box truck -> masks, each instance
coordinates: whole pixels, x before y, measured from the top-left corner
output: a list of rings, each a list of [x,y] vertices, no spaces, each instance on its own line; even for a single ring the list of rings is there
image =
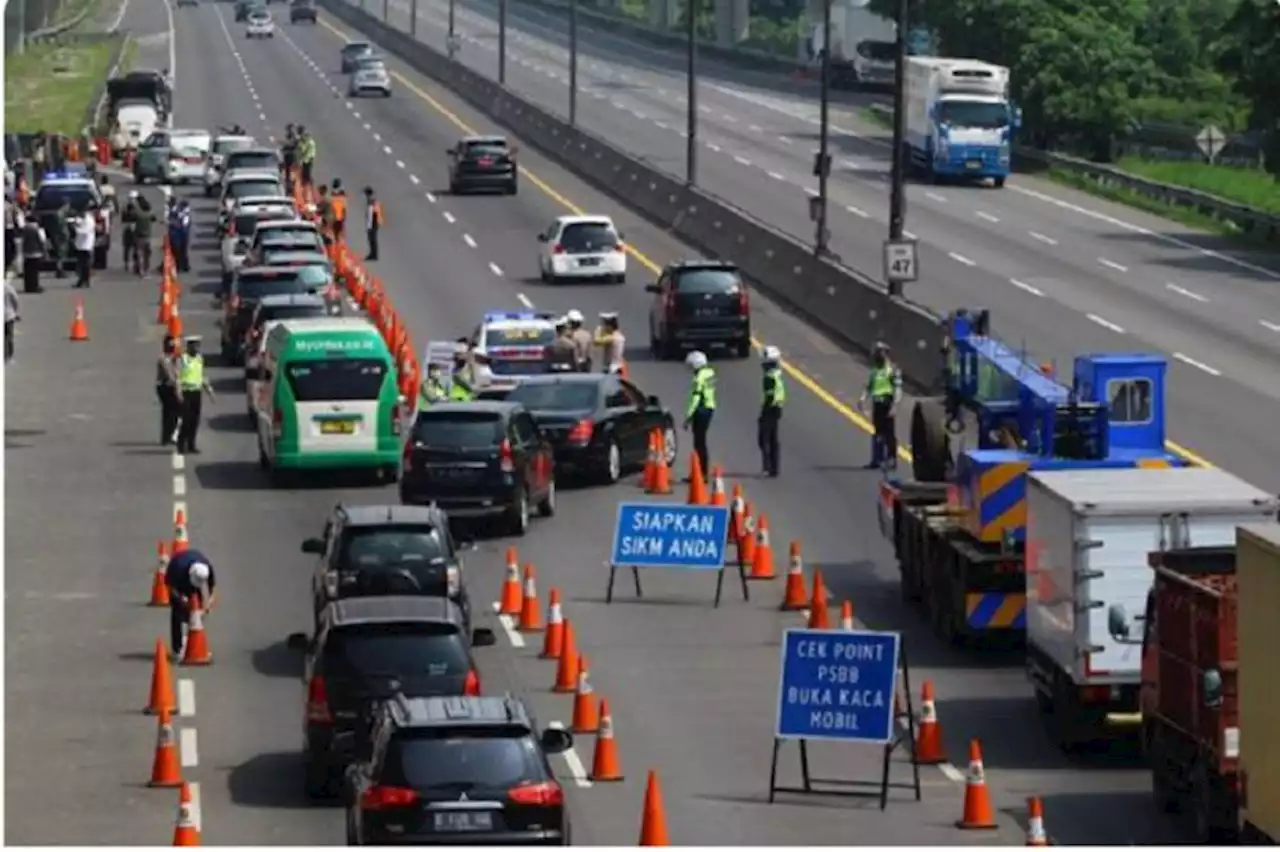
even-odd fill
[[[976,60],[923,56],[908,57],[905,87],[907,161],[936,184],[950,180],[989,181],[1001,188],[1010,172],[1012,135],[1020,122],[1020,113],[1010,100],[1008,68]]]

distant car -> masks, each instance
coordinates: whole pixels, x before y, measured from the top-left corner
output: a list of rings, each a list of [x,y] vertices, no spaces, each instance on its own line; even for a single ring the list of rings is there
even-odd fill
[[[46,267],[57,265],[60,256],[72,262],[76,254],[69,247],[60,255],[53,244],[56,239],[57,229],[55,225],[59,211],[65,203],[74,214],[93,213],[96,225],[96,231],[93,264],[94,269],[106,269],[111,243],[113,217],[104,209],[104,201],[97,184],[88,175],[74,175],[67,172],[48,172],[40,183],[33,200],[34,216],[48,236],[51,244],[48,256],[41,266]]]
[[[367,94],[378,94],[384,97],[390,97],[392,92],[390,75],[383,60],[376,57],[367,57],[359,60],[349,80],[348,91],[348,97],[362,97]]]
[[[186,183],[195,180],[203,182],[208,154],[212,145],[213,137],[208,131],[183,129],[158,129],[146,138],[137,149],[133,167],[133,181],[140,185],[150,180],[170,184]]]
[[[725,345],[736,357],[745,358],[751,354],[751,318],[748,292],[739,270],[734,264],[712,260],[691,260],[670,264],[664,269],[657,283],[645,286],[646,291],[654,295],[649,317],[650,347],[652,353],[662,359],[675,359],[686,349]]]
[[[553,516],[557,507],[553,448],[530,414],[521,404],[503,401],[472,402],[437,402],[417,413],[404,451],[400,487],[401,502],[407,505],[435,504],[448,512],[452,521],[497,520],[513,535],[522,536],[527,532],[534,506],[543,517]]]
[[[199,6],[199,0],[177,0],[176,5],[178,8],[189,6]]]
[[[293,251],[310,250],[325,253],[324,241],[315,224],[306,219],[292,218],[260,222],[250,246],[250,254],[256,258],[263,252],[264,246],[270,243],[279,248],[287,247]]]
[[[246,38],[274,38],[274,21],[270,13],[264,9],[251,12],[247,17]]]
[[[496,189],[512,195],[518,192],[518,169],[515,149],[502,136],[470,136],[462,139],[447,151],[449,159],[449,182],[450,192],[456,194],[478,189]]]
[[[411,698],[398,694],[380,704],[372,722],[370,741],[375,745],[368,757],[355,763],[348,772],[347,845],[389,845],[393,843],[420,845],[572,845],[569,814],[564,792],[555,776],[547,755],[565,752],[574,745],[572,733],[557,725],[540,731],[525,703],[516,697]]]
[[[259,223],[266,221],[271,221],[275,218],[273,209],[269,206],[239,205],[228,220],[228,226],[222,234],[220,249],[222,281],[224,286],[229,285],[233,273],[243,265],[249,253],[253,238]]]
[[[316,7],[313,0],[293,0],[290,7],[289,17],[290,23],[308,22],[306,23],[316,24],[318,20],[318,15]]]
[[[204,174],[204,193],[206,197],[212,197],[220,184],[227,155],[233,152],[251,148],[256,144],[253,137],[245,135],[218,135],[212,141],[206,159]]]
[[[224,362],[232,366],[244,365],[246,336],[259,300],[274,295],[307,294],[322,295],[321,288],[327,283],[323,275],[317,277],[307,274],[306,268],[297,268],[242,266],[234,275],[228,296],[223,303],[223,316],[221,326],[221,354]]]
[[[608,216],[560,216],[537,238],[541,246],[539,261],[541,279],[546,283],[553,284],[563,280],[603,280],[618,284],[625,283],[627,262],[623,237]]]
[[[366,42],[349,42],[342,47],[340,52],[342,73],[347,74],[354,72],[360,60],[373,56],[374,52],[373,45]]]

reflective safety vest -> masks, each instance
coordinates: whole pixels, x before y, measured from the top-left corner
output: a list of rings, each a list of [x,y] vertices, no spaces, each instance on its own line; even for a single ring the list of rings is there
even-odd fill
[[[781,369],[775,367],[765,370],[763,388],[763,406],[769,408],[781,408],[786,402],[786,391]]]
[[[339,223],[345,222],[347,212],[346,203],[346,196],[344,192],[336,192],[331,197],[331,203],[334,220]]]
[[[445,399],[448,395],[443,384],[437,380],[428,377],[422,384],[421,397],[426,405],[430,405],[434,403]]]
[[[891,398],[895,394],[898,384],[896,368],[887,363],[883,367],[873,368],[868,381],[868,392],[874,398]]]
[[[455,378],[449,390],[448,398],[453,401],[466,402],[471,402],[473,398],[471,390]]]
[[[317,146],[315,140],[309,136],[301,140],[298,150],[300,160],[304,163],[312,163],[316,157],[317,151]]]
[[[699,410],[714,411],[716,407],[715,386],[715,372],[709,365],[697,370],[693,377],[686,415],[691,417]]]
[[[180,360],[179,369],[179,382],[182,390],[201,390],[204,385],[204,359],[202,355],[183,355]]]

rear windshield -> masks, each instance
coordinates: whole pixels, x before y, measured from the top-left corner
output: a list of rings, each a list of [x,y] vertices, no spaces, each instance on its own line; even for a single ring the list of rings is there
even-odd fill
[[[175,134],[172,138],[171,149],[176,152],[184,154],[203,153],[207,152],[211,144],[210,137],[203,135],[185,135]]]
[[[270,169],[278,167],[278,160],[275,154],[271,152],[239,151],[227,156],[227,167],[233,169],[240,169],[244,168],[255,169]]]
[[[334,401],[369,401],[377,399],[382,389],[387,370],[386,362],[377,359],[333,358],[292,363],[287,369],[289,383],[297,402]]]
[[[429,446],[433,445],[445,447],[491,447],[503,439],[502,421],[498,415],[487,413],[450,412],[437,414],[425,413],[419,416],[414,428],[414,440]]]
[[[397,526],[389,528],[350,529],[345,537],[345,541],[339,560],[340,564],[353,570],[383,567],[404,567],[416,564],[425,564],[445,559],[446,549],[440,530],[430,525],[406,526]]]
[[[507,789],[532,780],[541,780],[542,774],[538,753],[532,735],[525,729],[502,726],[486,727],[464,731],[432,730],[405,732],[398,735],[388,750],[382,773],[383,783],[419,789],[459,788],[462,793],[473,787]]]
[[[240,180],[231,182],[227,187],[227,196],[235,199],[253,196],[272,196],[280,194],[282,188],[279,181],[268,179],[260,180]]]
[[[485,330],[484,346],[488,349],[507,347],[529,347],[550,345],[555,339],[554,329],[545,327],[524,326],[522,327],[491,327]]]
[[[380,674],[408,676],[420,675],[435,676],[462,676],[470,669],[470,662],[457,626],[440,623],[383,623],[347,625],[334,630],[325,645],[324,665],[326,673],[333,676],[354,676]]]
[[[489,365],[491,373],[496,376],[529,376],[545,374],[551,372],[551,363],[544,357],[536,359],[492,359]]]
[[[490,155],[504,155],[508,153],[509,149],[507,143],[503,140],[474,140],[465,142],[466,152],[471,155],[489,154]]]
[[[346,45],[342,49],[342,53],[349,56],[353,55],[357,55],[371,51],[371,45],[363,43],[351,43]]]
[[[233,224],[236,235],[240,238],[251,238],[254,234],[261,219],[258,214],[249,213],[236,216]]]
[[[317,267],[321,269],[327,269],[329,265],[327,258],[319,254],[301,253],[294,247],[282,247],[278,248],[268,247],[262,253],[262,265],[304,268]]]
[[[328,316],[326,305],[288,305],[286,306],[277,306],[263,307],[258,314],[256,325],[262,325],[270,321],[291,319],[314,318]]]
[[[604,223],[578,223],[569,225],[565,228],[560,238],[560,242],[567,252],[586,252],[612,249],[619,241],[615,230]]]
[[[593,383],[574,382],[522,384],[512,390],[506,398],[510,401],[517,401],[523,404],[527,409],[535,411],[572,411],[595,410],[599,396],[599,386]]]
[[[35,201],[36,209],[40,211],[57,210],[66,202],[77,212],[82,212],[96,203],[92,189],[87,185],[69,185],[47,185],[40,188],[37,193]]]
[[[290,226],[274,225],[263,230],[256,238],[261,242],[274,244],[278,247],[303,245],[307,246],[322,245],[322,241],[315,229],[311,227],[294,225]]]
[[[234,293],[243,299],[256,300],[269,296],[308,292],[308,286],[297,273],[302,270],[281,270],[281,274],[272,276],[257,274],[239,275],[235,281]]]
[[[740,289],[741,285],[737,274],[727,270],[710,269],[706,270],[687,270],[678,275],[676,288],[680,294],[702,295],[711,294],[726,294],[735,295]]]
[[[214,153],[225,154],[249,147],[253,146],[253,141],[249,139],[221,139],[214,142],[212,149]]]

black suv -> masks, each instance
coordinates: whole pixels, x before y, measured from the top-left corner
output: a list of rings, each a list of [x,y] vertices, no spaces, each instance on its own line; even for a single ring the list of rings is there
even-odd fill
[[[468,637],[463,613],[448,599],[419,596],[353,598],[332,603],[322,612],[314,638],[300,632],[288,636],[288,648],[305,653],[304,680],[306,687],[304,727],[305,790],[310,797],[334,795],[352,755],[351,748],[367,741],[369,721],[379,702],[400,691],[411,696],[452,695],[480,695],[480,676],[471,654],[471,647],[493,645],[497,639],[491,629],[478,628]]]
[[[663,359],[678,358],[682,349],[724,344],[740,359],[751,354],[750,310],[747,289],[738,268],[733,264],[711,260],[691,260],[667,265],[656,284],[646,285],[646,291],[655,294],[649,317],[650,347],[654,355]]]
[[[400,487],[401,501],[406,504],[436,504],[448,511],[451,520],[474,519],[499,519],[514,535],[524,535],[530,523],[531,505],[545,518],[553,515],[557,506],[553,446],[522,404],[504,401],[435,403],[417,414],[404,451]]]
[[[472,547],[469,543],[458,545],[449,531],[447,515],[437,507],[387,505],[349,506],[337,505],[330,516],[321,537],[308,539],[302,543],[302,552],[321,556],[312,580],[314,611],[318,629],[320,615],[332,601],[359,597],[420,595],[450,599],[461,610],[464,633],[471,625],[471,609],[461,552]]]
[[[540,731],[524,703],[514,697],[408,698],[398,694],[381,705],[373,721],[372,737],[364,754],[348,771],[347,845],[570,845],[570,827],[563,789],[556,779],[546,755],[565,751],[573,745],[572,734],[560,727]]]
[[[518,168],[514,149],[502,136],[473,136],[464,138],[447,151],[449,158],[449,185],[451,193],[456,194],[475,189],[498,189],[509,195],[518,194]]]
[[[317,23],[317,11],[313,0],[292,0],[289,15],[290,23],[296,23],[303,21],[313,24]]]

